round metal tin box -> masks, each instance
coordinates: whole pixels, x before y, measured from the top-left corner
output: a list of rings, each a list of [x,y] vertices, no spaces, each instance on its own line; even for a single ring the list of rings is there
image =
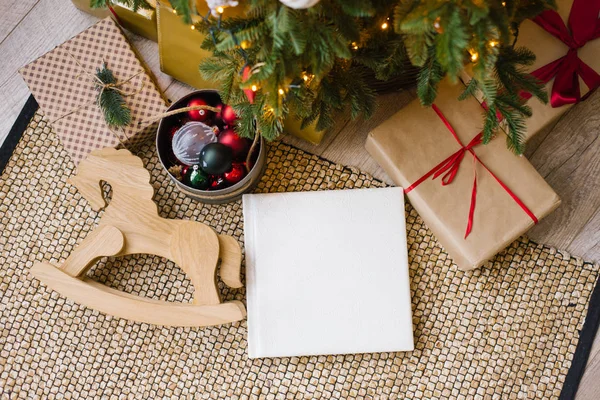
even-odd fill
[[[253,167],[245,177],[239,182],[231,186],[217,190],[201,190],[190,187],[180,181],[167,170],[177,164],[173,159],[171,147],[171,131],[174,125],[178,122],[178,118],[171,116],[161,120],[158,127],[158,132],[156,138],[156,144],[158,156],[162,166],[166,169],[168,174],[179,190],[192,198],[205,203],[216,204],[226,203],[237,200],[245,193],[254,188],[260,179],[264,170],[266,163],[266,144],[263,138],[260,138],[260,144],[256,161]],[[190,99],[194,97],[202,97],[209,105],[214,106],[221,103],[220,95],[215,90],[198,90],[187,95],[172,104],[168,109],[169,111],[185,107]]]

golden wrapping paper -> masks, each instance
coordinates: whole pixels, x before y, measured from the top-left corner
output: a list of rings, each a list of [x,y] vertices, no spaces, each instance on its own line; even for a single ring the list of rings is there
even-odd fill
[[[112,15],[122,27],[132,32],[156,42],[157,40],[157,34],[156,9],[139,9],[134,12],[132,7],[112,1],[111,4],[112,11],[108,8],[90,8],[90,0],[71,0],[75,7],[98,18],[102,19]],[[155,8],[156,4],[155,0],[147,0],[149,4]]]
[[[101,19],[105,18],[113,14],[106,8],[90,8],[90,0],[71,0],[74,6],[78,9],[86,13],[94,16]]]
[[[154,9],[139,9],[134,12],[132,7],[114,2],[110,4],[117,17],[117,22],[124,28],[132,32],[151,40],[155,42],[158,40],[157,27],[157,23],[156,2],[152,0],[146,0]]]
[[[212,55],[209,51],[203,50],[200,46],[205,36],[197,30],[191,29],[192,25],[187,25],[174,11],[167,2],[162,1],[157,5],[157,21],[160,67],[162,71],[176,79],[198,89],[218,89],[220,83],[203,79],[199,71],[199,65],[203,59]],[[193,16],[194,21],[199,22],[201,17]]]
[[[325,130],[318,130],[316,127],[316,121],[309,125],[304,128],[301,128],[302,121],[298,119],[293,116],[294,115],[289,115],[284,121],[284,131],[297,137],[307,141],[315,145],[320,144],[327,131]]]
[[[434,180],[428,178],[406,195],[412,204],[460,269],[467,270],[479,267],[533,226],[534,222],[482,164],[475,161],[470,153],[466,152],[454,180],[446,186],[442,186],[440,177]],[[430,108],[424,108],[417,99],[369,133],[365,147],[398,186],[406,188],[413,184],[434,167],[461,148],[440,117]],[[517,156],[507,149],[503,135],[497,135],[488,145],[481,144],[473,148],[476,155],[525,205],[540,220],[561,204],[559,197],[524,157]],[[463,101],[456,100],[464,88],[459,85],[452,85],[445,81],[440,86],[436,104],[454,129],[463,144],[467,145],[481,130],[481,106],[474,97]],[[465,238],[475,174],[477,185],[476,203],[471,233]]]
[[[526,20],[520,25],[518,39],[516,43],[516,47],[526,47],[534,52],[536,56],[536,62],[529,68],[532,72],[566,55],[569,49],[564,43],[530,20]],[[547,126],[563,115],[573,104],[565,105],[555,108],[549,103],[545,104],[532,97],[527,103],[532,108],[533,116],[527,119],[527,128],[525,134],[526,141]],[[579,58],[593,69],[600,73],[600,38],[587,43],[577,51]],[[573,0],[556,0],[558,13],[562,18],[566,26],[569,16]],[[467,67],[462,74],[462,79],[465,84],[472,78],[472,69]],[[581,93],[583,97],[589,90],[580,78]],[[550,98],[554,78],[545,85]],[[477,100],[484,101],[480,93]]]

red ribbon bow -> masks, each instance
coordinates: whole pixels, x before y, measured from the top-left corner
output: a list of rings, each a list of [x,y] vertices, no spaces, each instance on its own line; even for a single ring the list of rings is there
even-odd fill
[[[454,153],[449,156],[403,191],[407,194],[431,176],[435,179],[442,175],[441,181],[443,186],[448,185],[452,183],[457,173],[464,156],[468,152],[472,155],[474,164],[474,179],[471,193],[471,197],[468,220],[465,235],[465,240],[472,230],[477,193],[477,182],[476,163],[481,164],[511,197],[537,225],[538,220],[528,207],[522,201],[519,197],[510,190],[478,157],[472,149],[483,142],[483,133],[481,132],[474,137],[466,146],[462,144],[456,132],[437,106],[433,103],[432,108],[446,126],[455,139],[461,147]]]
[[[600,21],[598,17],[600,12],[600,0],[574,0],[568,20],[568,28],[558,13],[553,10],[547,10],[532,20],[549,33],[559,39],[569,47],[568,54],[534,71],[532,75],[546,83],[555,78],[551,93],[551,105],[556,108],[566,104],[578,103],[581,99],[579,76],[583,80],[591,92],[600,86],[600,75],[578,57],[578,49],[582,47],[588,42],[600,37]],[[532,94],[526,94],[525,99],[530,98]]]

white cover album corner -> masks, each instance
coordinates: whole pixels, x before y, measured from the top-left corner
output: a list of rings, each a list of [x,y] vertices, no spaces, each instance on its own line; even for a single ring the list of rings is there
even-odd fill
[[[404,197],[402,188],[377,188],[348,190],[243,195],[243,204],[246,266],[248,323],[249,358],[403,351],[410,351],[414,349],[405,219]]]

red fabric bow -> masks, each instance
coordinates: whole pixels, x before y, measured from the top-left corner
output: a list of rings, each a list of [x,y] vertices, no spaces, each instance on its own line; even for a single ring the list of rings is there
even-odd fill
[[[578,103],[581,99],[579,76],[583,80],[591,92],[600,86],[600,75],[578,57],[577,51],[587,43],[600,37],[600,22],[598,18],[600,11],[600,0],[574,0],[568,20],[568,28],[558,13],[553,10],[545,11],[532,20],[549,33],[559,39],[569,47],[568,54],[536,70],[531,74],[546,83],[555,78],[551,93],[551,105],[556,108],[566,104]],[[531,98],[529,94],[524,98]]]
[[[466,146],[462,144],[456,132],[445,117],[439,108],[433,103],[432,108],[443,122],[461,147],[455,152],[441,162],[403,191],[407,194],[431,176],[435,179],[442,175],[442,186],[448,185],[452,183],[457,173],[464,156],[468,152],[472,155],[474,168],[474,178],[469,209],[469,215],[465,235],[465,240],[472,230],[477,193],[477,181],[476,164],[477,162],[482,165],[511,197],[537,225],[538,220],[528,207],[522,201],[519,197],[515,194],[480,160],[472,149],[483,142],[483,133],[481,132],[474,137]]]

